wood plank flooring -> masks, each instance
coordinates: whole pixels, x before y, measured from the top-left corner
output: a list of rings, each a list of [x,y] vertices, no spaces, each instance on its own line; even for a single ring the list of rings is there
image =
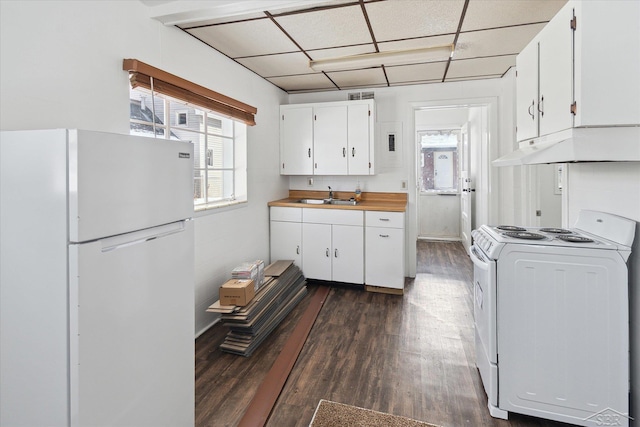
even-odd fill
[[[320,398],[408,417],[447,427],[469,426],[524,427],[566,425],[511,413],[509,422],[491,418],[486,407],[487,401],[475,363],[472,294],[472,264],[460,243],[418,241],[418,265],[416,279],[407,279],[404,296],[365,292],[361,287],[333,286],[299,357],[266,424],[271,427],[308,426]],[[236,426],[265,376],[307,307],[312,295],[321,285],[309,284],[310,294],[294,310],[250,358],[225,353],[218,349],[227,331],[224,325],[217,324],[196,340],[196,427]]]

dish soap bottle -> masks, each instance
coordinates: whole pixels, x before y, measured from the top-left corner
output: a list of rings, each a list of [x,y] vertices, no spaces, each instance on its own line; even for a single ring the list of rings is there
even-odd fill
[[[356,202],[360,202],[361,200],[361,191],[360,186],[358,181],[355,191],[355,200]]]

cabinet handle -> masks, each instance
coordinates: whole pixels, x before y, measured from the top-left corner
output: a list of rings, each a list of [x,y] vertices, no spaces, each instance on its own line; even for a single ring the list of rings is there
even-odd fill
[[[296,249],[296,254],[300,255],[298,254],[300,254],[300,249],[299,244]]]
[[[337,258],[338,256],[338,251],[336,248],[334,251],[334,257]]]
[[[347,148],[343,147],[343,158],[346,157],[346,149]]]
[[[325,257],[330,257],[329,252],[329,248],[327,248],[326,251],[325,255],[327,256]]]
[[[355,157],[355,147],[352,147],[352,157]]]
[[[308,152],[308,157],[311,158],[311,150],[309,147]]]
[[[391,220],[388,218],[379,218],[380,221],[384,221],[387,222]]]
[[[380,237],[384,238],[388,238],[390,236],[386,234],[379,234]]]
[[[538,112],[540,112],[540,113],[543,118],[544,114],[544,96],[541,96],[540,103],[539,101],[538,108]]]
[[[532,100],[532,104],[529,106],[528,110],[528,114],[531,116],[532,120],[535,120],[535,117],[533,113],[533,108],[535,105],[535,100]]]

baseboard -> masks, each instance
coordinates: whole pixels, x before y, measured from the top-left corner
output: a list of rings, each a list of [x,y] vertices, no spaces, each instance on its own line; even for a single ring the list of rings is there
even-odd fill
[[[404,289],[389,288],[376,286],[366,285],[365,286],[365,290],[369,292],[373,292],[389,294],[398,295],[403,295],[404,293]]]

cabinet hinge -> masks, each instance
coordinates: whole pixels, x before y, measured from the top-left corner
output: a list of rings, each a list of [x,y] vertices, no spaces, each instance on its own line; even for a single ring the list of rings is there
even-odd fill
[[[571,105],[570,109],[571,113],[575,116],[577,113],[577,103],[574,101]]]
[[[570,22],[571,29],[575,31],[577,27],[577,18],[574,16]]]

